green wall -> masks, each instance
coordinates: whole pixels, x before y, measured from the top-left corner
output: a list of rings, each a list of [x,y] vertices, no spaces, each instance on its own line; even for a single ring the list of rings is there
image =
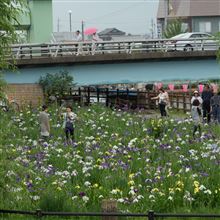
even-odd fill
[[[29,0],[29,5],[31,13],[31,25],[29,31],[29,40],[27,40],[31,43],[39,43],[50,42],[53,29],[53,25],[52,8],[52,0]]]

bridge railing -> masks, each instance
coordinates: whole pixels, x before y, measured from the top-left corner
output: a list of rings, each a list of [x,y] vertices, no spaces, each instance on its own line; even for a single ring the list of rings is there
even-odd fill
[[[11,48],[12,54],[15,59],[29,59],[43,57],[73,56],[83,55],[108,54],[123,53],[128,54],[140,52],[142,53],[149,52],[158,52],[181,51],[191,51],[214,50],[218,50],[219,46],[217,41],[211,39],[197,38],[190,39],[175,39],[175,41],[168,39],[159,39],[124,41],[103,41],[93,42],[89,41],[81,42],[50,43],[42,44],[20,44],[12,45]]]

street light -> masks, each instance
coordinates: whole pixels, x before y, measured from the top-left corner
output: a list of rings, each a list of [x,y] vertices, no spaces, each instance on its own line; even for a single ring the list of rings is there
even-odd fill
[[[69,15],[69,29],[71,33],[72,31],[72,11],[70,10],[68,11]]]

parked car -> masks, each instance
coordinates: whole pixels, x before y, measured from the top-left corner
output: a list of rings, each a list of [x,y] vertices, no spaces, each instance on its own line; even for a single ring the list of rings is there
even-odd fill
[[[218,50],[219,46],[218,43],[213,36],[207,33],[197,32],[193,32],[189,33],[183,33],[170,38],[170,41],[169,41],[165,43],[166,51],[171,51],[175,50],[180,51],[194,51],[201,50]]]

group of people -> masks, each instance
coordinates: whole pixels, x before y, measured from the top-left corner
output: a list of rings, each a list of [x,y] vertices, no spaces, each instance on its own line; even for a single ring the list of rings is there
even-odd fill
[[[206,85],[204,90],[200,97],[199,91],[194,91],[191,101],[192,108],[191,109],[191,114],[194,124],[193,133],[193,137],[198,130],[201,134],[201,120],[203,117],[203,122],[210,123],[212,115],[212,121],[220,124],[220,91],[218,94],[215,90],[214,92],[210,89],[209,85]],[[78,116],[72,111],[72,106],[66,107],[66,112],[62,114],[63,118],[63,127],[65,134],[67,143],[72,143],[74,140],[74,123]],[[50,127],[49,116],[47,112],[48,109],[46,105],[42,105],[42,110],[39,115],[39,119],[41,138],[43,140],[47,140],[50,135]],[[158,99],[159,106],[160,112],[162,117],[168,116],[168,107],[170,104],[169,95],[162,87],[159,91],[159,95],[150,99],[154,100]]]
[[[201,134],[201,120],[203,117],[203,122],[207,123],[211,123],[211,118],[215,123],[219,123],[220,125],[220,94],[216,91],[212,91],[209,85],[205,85],[205,87],[200,97],[200,95],[198,91],[194,91],[193,96],[191,99],[191,104],[192,106],[191,111],[191,115],[194,122],[193,136],[197,132],[195,131],[199,131]],[[162,117],[164,116],[168,116],[168,106],[170,105],[169,96],[167,92],[163,89],[161,89],[163,88],[159,89],[159,95],[155,97],[151,98],[152,100],[157,99],[158,101],[160,112]]]
[[[75,39],[77,43],[78,41],[78,43],[76,51],[76,52],[77,57],[78,55],[82,55],[83,53],[83,40],[81,32],[78,29],[75,34]],[[95,54],[96,46],[96,42],[100,40],[99,39],[96,33],[93,33],[92,36],[91,54],[93,55]]]
[[[66,112],[61,114],[61,115],[63,118],[63,128],[65,133],[66,141],[69,144],[71,144],[74,140],[75,139],[74,134],[74,128],[75,120],[77,119],[77,115],[72,111],[72,107],[71,106],[67,106],[69,107],[66,107]],[[45,105],[43,105],[42,108],[42,110],[39,115],[39,120],[40,130],[41,140],[44,141],[45,141],[49,138],[50,134],[50,125],[49,114],[47,113],[48,109],[49,108]]]
[[[211,123],[211,118],[213,122],[220,124],[220,92],[215,91],[213,92],[210,88],[208,84],[207,83],[204,90],[200,96],[198,91],[194,91],[194,94],[191,100],[192,110],[191,109],[192,118],[194,122],[194,127],[193,134],[194,136],[197,130],[201,133],[201,118],[203,118],[203,122],[207,123]]]

